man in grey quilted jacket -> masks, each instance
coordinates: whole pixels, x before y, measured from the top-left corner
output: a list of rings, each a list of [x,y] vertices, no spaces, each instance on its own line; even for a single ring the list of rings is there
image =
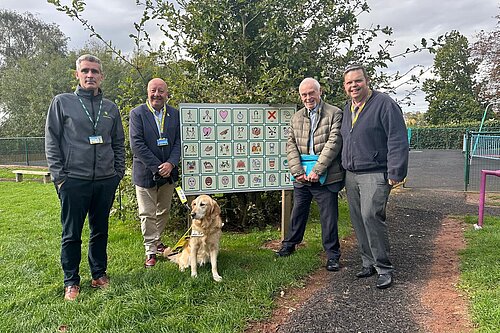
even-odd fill
[[[335,271],[339,270],[340,247],[338,235],[338,192],[343,188],[344,172],[341,166],[341,156],[342,138],[340,132],[340,128],[342,120],[342,112],[339,108],[326,103],[321,98],[321,88],[319,82],[312,78],[305,78],[299,86],[299,95],[305,107],[294,114],[290,124],[291,129],[287,144],[287,155],[290,171],[294,179],[294,202],[289,229],[282,243],[282,247],[276,254],[281,257],[287,256],[293,253],[297,244],[301,242],[303,238],[312,200],[315,199],[320,209],[320,219],[322,231],[322,241],[327,257],[326,270]]]

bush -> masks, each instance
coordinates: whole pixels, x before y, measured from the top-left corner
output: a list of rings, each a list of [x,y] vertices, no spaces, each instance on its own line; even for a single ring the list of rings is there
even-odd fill
[[[416,127],[408,127],[411,132],[410,143],[410,149],[463,149],[463,136],[466,134],[467,130],[472,131],[478,131],[480,127],[480,122],[470,122],[457,125],[452,125],[445,128],[436,126]],[[481,130],[484,131],[500,131],[500,120],[491,120],[485,122]]]

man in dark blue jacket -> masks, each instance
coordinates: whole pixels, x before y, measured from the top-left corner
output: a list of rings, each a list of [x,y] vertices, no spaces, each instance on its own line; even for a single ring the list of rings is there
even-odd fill
[[[405,179],[407,172],[409,149],[407,138],[407,132],[401,108],[388,95],[369,89],[369,78],[365,68],[360,65],[351,65],[344,71],[344,87],[347,94],[351,99],[345,106],[341,132],[343,139],[342,164],[346,172],[345,186],[349,204],[351,220],[355,231],[362,260],[362,270],[355,275],[360,278],[368,277],[378,272],[377,288],[383,289],[392,286],[392,274],[394,269],[389,257],[390,247],[387,230],[386,219],[386,206],[391,187]]]
[[[167,85],[162,79],[154,78],[148,83],[147,90],[148,99],[145,103],[133,109],[130,113],[129,127],[130,143],[133,155],[133,164],[132,181],[136,186],[136,192],[141,222],[141,227],[146,255],[145,267],[153,267],[156,263],[156,254],[164,251],[165,247],[161,241],[161,236],[168,220],[174,188],[179,176],[178,165],[181,153],[180,130],[179,111],[166,104],[168,95]]]

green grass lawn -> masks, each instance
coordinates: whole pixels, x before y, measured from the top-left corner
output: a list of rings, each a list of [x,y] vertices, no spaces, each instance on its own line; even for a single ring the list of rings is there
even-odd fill
[[[91,278],[86,257],[88,237],[88,227],[86,223],[83,245],[81,270],[82,282],[81,297],[75,302],[63,301],[63,277],[59,262],[61,229],[59,218],[59,202],[53,186],[36,182],[25,181],[21,183],[0,182],[0,310],[0,332],[57,332],[66,330],[70,332],[241,332],[249,321],[259,320],[269,316],[273,308],[273,298],[285,287],[300,285],[303,278],[324,264],[318,254],[322,251],[319,223],[309,223],[306,238],[307,245],[290,257],[277,259],[272,251],[260,247],[267,241],[280,238],[277,230],[260,231],[243,234],[223,232],[219,262],[219,272],[224,279],[220,284],[212,281],[209,264],[198,270],[198,278],[192,279],[189,271],[179,272],[176,265],[167,261],[161,261],[153,269],[143,269],[144,253],[139,221],[121,221],[115,218],[111,219],[108,251],[109,261],[108,272],[112,281],[108,290],[94,290],[89,286]],[[347,217],[347,209],[342,202],[340,216],[340,236],[344,237],[351,232]],[[178,240],[172,236],[167,242],[171,246]],[[312,219],[317,220],[317,211]]]
[[[86,258],[88,235],[87,224],[84,233],[81,270],[82,282],[81,297],[75,302],[65,302],[63,298],[62,273],[59,262],[61,229],[59,218],[59,203],[53,185],[37,182],[25,181],[21,183],[0,181],[0,332],[126,332],[241,332],[249,321],[260,320],[270,315],[273,308],[273,299],[284,288],[301,285],[303,278],[324,264],[318,254],[322,252],[317,210],[313,212],[306,234],[306,245],[290,257],[277,259],[271,251],[261,248],[266,241],[280,238],[278,230],[256,231],[245,234],[223,232],[219,262],[219,272],[224,278],[220,284],[212,280],[209,265],[199,269],[198,279],[191,279],[189,271],[179,272],[175,264],[161,260],[156,267],[147,270],[143,268],[144,255],[139,221],[124,221],[111,217],[108,252],[111,287],[106,290],[93,290],[89,285],[91,279]],[[486,216],[483,229],[478,231],[470,229],[466,231],[467,248],[461,252],[461,277],[460,286],[469,295],[472,317],[479,333],[497,332],[500,324],[500,217]],[[339,228],[341,238],[351,233],[345,201],[341,201]],[[177,236],[166,237],[166,241],[170,246],[177,241]],[[466,217],[467,224],[477,223],[477,217]]]
[[[500,326],[500,217],[486,216],[484,220],[483,229],[479,230],[475,230],[471,227],[465,233],[467,244],[466,249],[461,252],[461,270],[460,287],[465,290],[469,296],[472,318],[477,327],[475,332],[486,333],[495,333],[499,332]],[[466,222],[469,224],[477,223],[477,217],[466,217]]]

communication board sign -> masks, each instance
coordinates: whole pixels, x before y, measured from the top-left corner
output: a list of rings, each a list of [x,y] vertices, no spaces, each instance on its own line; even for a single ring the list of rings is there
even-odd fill
[[[186,194],[191,195],[206,193],[222,193],[289,189],[293,188],[288,167],[286,152],[286,143],[290,129],[289,125],[292,115],[297,111],[294,105],[280,105],[276,106],[256,104],[190,104],[184,103],[179,105],[181,125],[182,151],[182,185]]]

